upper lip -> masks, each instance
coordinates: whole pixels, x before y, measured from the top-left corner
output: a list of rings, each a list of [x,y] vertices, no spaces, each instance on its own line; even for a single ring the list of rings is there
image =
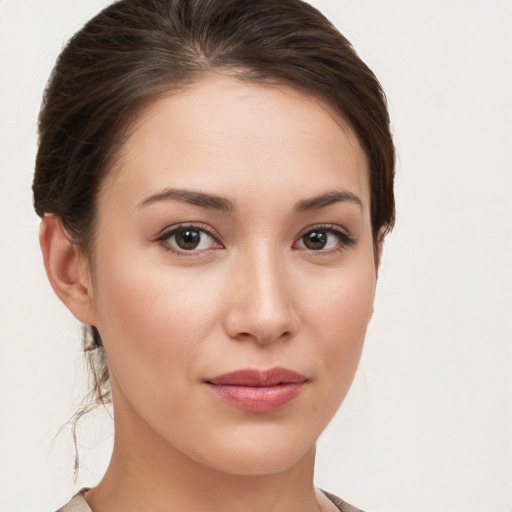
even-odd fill
[[[268,387],[283,384],[298,384],[306,382],[307,378],[303,375],[288,369],[279,367],[275,367],[267,370],[251,369],[252,368],[238,370],[207,379],[205,382],[216,385],[247,386],[256,387]]]

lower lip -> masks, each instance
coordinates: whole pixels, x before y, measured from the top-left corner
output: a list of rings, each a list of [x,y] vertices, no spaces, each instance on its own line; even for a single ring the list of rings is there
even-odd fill
[[[212,392],[225,402],[237,408],[251,412],[258,413],[266,413],[276,411],[280,409],[297,397],[303,388],[304,383],[287,383],[273,386],[255,387],[251,386],[229,385],[218,385],[209,383],[208,385]]]

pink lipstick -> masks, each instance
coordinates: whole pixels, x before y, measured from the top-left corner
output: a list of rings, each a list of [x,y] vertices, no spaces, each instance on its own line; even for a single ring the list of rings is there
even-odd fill
[[[208,379],[205,382],[213,393],[225,402],[237,408],[252,412],[259,413],[273,412],[281,408],[298,396],[307,380],[305,376],[284,368],[277,367],[267,370],[248,369],[238,370]]]

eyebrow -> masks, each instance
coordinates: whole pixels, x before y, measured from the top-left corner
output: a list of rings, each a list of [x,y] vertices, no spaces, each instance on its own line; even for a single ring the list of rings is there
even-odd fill
[[[225,198],[211,194],[183,189],[177,189],[167,188],[160,192],[151,195],[139,203],[138,207],[144,207],[162,201],[174,200],[188,203],[195,206],[227,212],[232,212],[236,211],[236,207],[233,202]],[[363,210],[363,204],[359,197],[352,193],[346,190],[334,190],[311,198],[299,201],[295,206],[294,210],[299,213],[321,209],[340,202],[351,202]]]
[[[210,194],[182,189],[171,189],[169,188],[148,197],[141,202],[138,206],[143,207],[162,201],[172,200],[184,202],[204,208],[217,210],[227,212],[232,212],[236,209],[234,204],[230,201],[224,198]]]
[[[356,204],[361,209],[363,209],[363,204],[359,197],[347,190],[335,190],[314,197],[312,198],[303,200],[298,202],[295,207],[295,211],[300,212],[304,212],[321,209],[340,202],[350,202]]]

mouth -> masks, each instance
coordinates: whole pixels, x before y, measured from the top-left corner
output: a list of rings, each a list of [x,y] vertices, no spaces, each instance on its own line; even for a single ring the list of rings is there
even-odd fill
[[[309,381],[306,377],[296,372],[284,368],[276,367],[269,370],[247,369],[238,370],[208,379],[204,381],[214,395],[226,403],[240,409],[256,413],[267,413],[277,411],[289,403],[300,394],[304,386]]]

